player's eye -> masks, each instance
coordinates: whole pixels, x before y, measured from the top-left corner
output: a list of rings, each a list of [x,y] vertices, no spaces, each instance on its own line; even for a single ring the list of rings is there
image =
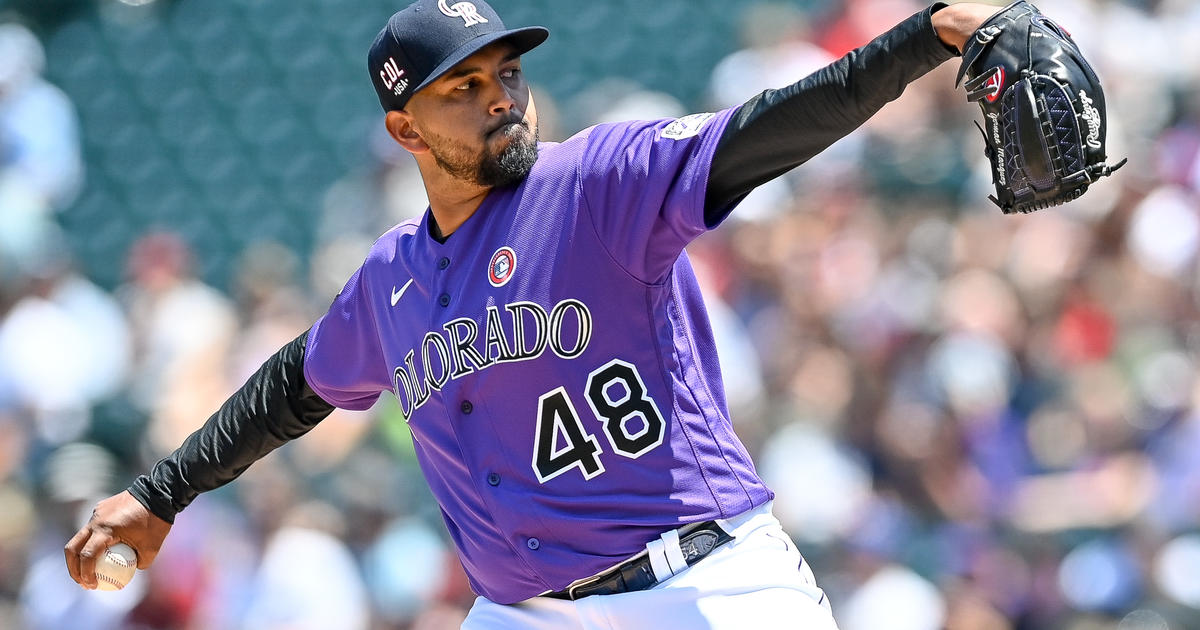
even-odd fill
[[[477,83],[475,79],[471,79],[455,87],[456,90],[463,91],[467,91],[474,88]]]
[[[517,77],[521,72],[521,68],[510,68],[501,71],[500,76],[504,79],[511,79]]]

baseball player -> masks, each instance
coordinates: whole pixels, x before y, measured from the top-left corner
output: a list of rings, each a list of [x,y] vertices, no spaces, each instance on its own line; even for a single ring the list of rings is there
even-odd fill
[[[95,560],[106,547],[123,541],[138,551],[140,568],[149,567],[177,515],[201,492],[226,484],[275,447],[303,435],[335,408],[366,409],[386,390],[395,396],[412,433],[417,455],[477,597],[464,628],[834,628],[829,603],[792,542],[771,513],[772,492],[761,480],[730,422],[712,334],[685,245],[723,220],[752,188],[802,163],[861,124],[913,80],[955,55],[994,6],[934,4],[821,71],[789,87],[764,92],[738,108],[668,120],[623,122],[592,127],[559,144],[537,142],[538,114],[521,69],[521,57],[549,36],[543,27],[508,29],[485,1],[420,0],[393,15],[369,49],[368,66],[391,135],[418,163],[431,204],[422,217],[397,225],[379,239],[322,318],[271,358],[201,428],[126,491],[102,501],[65,549],[69,573],[84,588],[96,588]]]

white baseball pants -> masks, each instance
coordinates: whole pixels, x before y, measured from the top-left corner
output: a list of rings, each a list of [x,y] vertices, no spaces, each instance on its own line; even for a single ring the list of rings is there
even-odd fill
[[[791,539],[771,513],[769,504],[719,523],[734,536],[734,540],[648,590],[613,595],[592,596],[574,601],[537,597],[512,605],[501,605],[479,596],[461,628],[468,630],[734,630],[756,629],[837,630],[828,600]],[[662,545],[649,544],[652,553]]]

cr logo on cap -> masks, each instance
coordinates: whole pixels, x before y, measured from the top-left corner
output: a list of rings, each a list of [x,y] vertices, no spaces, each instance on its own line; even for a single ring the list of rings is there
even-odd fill
[[[484,23],[488,23],[488,20],[479,14],[476,5],[468,1],[457,2],[452,5],[447,5],[446,0],[439,0],[438,7],[443,14],[449,17],[461,17],[464,21],[464,26],[467,27],[477,24]]]

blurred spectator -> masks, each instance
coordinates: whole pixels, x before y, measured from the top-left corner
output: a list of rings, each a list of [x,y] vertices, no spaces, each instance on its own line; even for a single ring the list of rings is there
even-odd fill
[[[457,562],[452,548],[448,547],[435,530],[418,520],[405,518],[392,521],[375,543],[364,552],[364,571],[374,604],[383,618],[397,624],[414,621],[426,609],[436,604],[449,578],[448,564]],[[422,567],[415,572],[412,567]]]
[[[125,316],[112,296],[97,286],[74,269],[61,234],[57,228],[49,228],[29,244],[29,251],[23,261],[22,291],[7,314],[0,313],[0,404],[8,391],[12,404],[27,411],[35,424],[37,438],[51,444],[60,444],[80,437],[90,426],[91,410],[94,405],[114,395],[124,386],[130,363],[131,339]]]
[[[53,213],[71,203],[79,191],[83,176],[83,164],[80,153],[78,124],[74,107],[65,93],[41,77],[45,64],[45,52],[35,35],[21,24],[0,22],[0,224],[0,273],[4,273],[4,267],[26,256],[29,243],[36,241],[52,223]]]
[[[805,15],[792,5],[777,3],[761,3],[752,5],[742,13],[739,26],[740,41],[742,48],[725,57],[714,66],[709,83],[709,100],[714,108],[723,108],[739,105],[765,89],[785,87],[833,61],[835,57],[811,42],[809,25]]]
[[[594,83],[574,96],[568,103],[566,109],[570,114],[570,124],[577,129],[604,123],[631,120],[651,120],[680,117],[688,113],[684,105],[671,95],[645,88],[632,80],[623,78],[607,78]]]
[[[943,628],[946,616],[946,602],[935,586],[905,567],[886,566],[874,573],[846,601],[839,617],[839,626],[844,630],[872,630],[883,628],[898,630],[937,630]]]
[[[369,626],[370,614],[365,586],[353,556],[340,540],[343,525],[337,512],[327,504],[311,503],[298,506],[283,518],[282,527],[273,533],[264,550],[261,566],[252,586],[253,591],[245,621],[246,627],[267,630],[366,630]],[[406,562],[406,558],[398,555],[393,561]]]
[[[891,26],[918,10],[919,5],[912,0],[847,0],[836,5],[837,15],[822,31],[818,39],[822,47],[831,54],[839,57],[864,44]]]
[[[160,232],[144,236],[130,250],[128,261],[129,282],[116,292],[128,311],[136,337],[131,398],[136,407],[152,419],[149,436],[156,454],[172,450],[206,418],[232,392],[227,359],[237,331],[237,320],[231,299],[192,276],[191,252],[181,238],[172,233]]]

